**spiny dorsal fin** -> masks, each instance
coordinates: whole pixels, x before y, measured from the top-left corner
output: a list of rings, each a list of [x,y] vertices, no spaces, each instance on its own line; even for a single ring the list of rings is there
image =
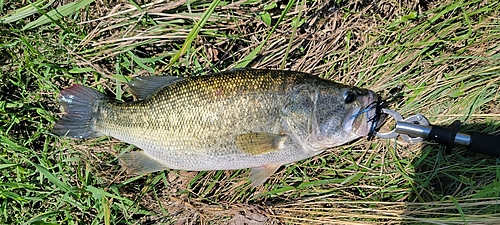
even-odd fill
[[[184,79],[185,78],[173,76],[140,76],[138,77],[134,77],[129,83],[129,87],[131,88],[132,94],[140,100],[144,99],[148,96],[154,93],[159,89],[166,86],[171,85]]]
[[[163,170],[168,169],[168,168],[164,166],[152,158],[143,151],[134,151],[125,154],[120,157],[121,165],[127,168],[127,171],[132,174],[140,175]]]
[[[252,184],[253,188],[262,184],[271,176],[278,170],[281,165],[279,164],[265,164],[265,165],[258,167],[252,168],[249,179],[251,180]]]
[[[261,132],[259,133],[251,133],[239,135],[236,139],[236,143],[239,149],[246,153],[250,155],[257,155],[264,154],[269,152],[276,151],[281,149],[283,144],[287,137],[286,135],[277,134]]]

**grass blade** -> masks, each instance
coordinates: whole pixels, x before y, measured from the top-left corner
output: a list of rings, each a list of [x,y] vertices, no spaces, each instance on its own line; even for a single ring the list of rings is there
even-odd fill
[[[58,188],[65,192],[69,192],[71,189],[71,187],[63,182],[61,181],[49,171],[44,167],[33,162],[29,161],[39,172],[40,174],[44,176],[52,183]]]
[[[128,199],[112,194],[105,191],[101,189],[97,188],[93,186],[87,186],[85,190],[93,194],[94,198],[99,199],[104,196],[119,200],[123,201],[127,201],[130,203],[132,203],[132,201]]]
[[[295,0],[290,0],[283,11],[281,15],[271,30],[268,34],[263,42],[249,54],[241,60],[238,62],[234,68],[242,68],[247,67],[247,66],[257,55],[261,50],[264,45],[265,45],[280,23],[282,22],[286,15],[290,10],[295,3]]]
[[[80,0],[82,1],[72,2],[67,4],[59,7],[46,13],[36,20],[29,23],[22,28],[23,31],[35,28],[46,24],[52,22],[57,21],[63,17],[67,16],[73,13],[94,2],[94,0]]]
[[[32,218],[24,224],[26,225],[33,224],[46,224],[44,225],[53,224],[58,224],[56,223],[48,223],[44,222],[38,223],[36,223],[44,220],[44,219],[52,217],[58,215],[62,213],[61,211],[53,211],[51,212],[47,212],[39,214]]]
[[[39,0],[35,2],[21,8],[17,9],[10,13],[1,17],[0,18],[0,24],[5,24],[15,22],[30,16],[38,12],[37,8],[42,9],[44,9],[51,5],[56,1],[54,0],[50,0],[48,3],[44,4],[47,0]],[[3,7],[3,0],[0,0],[0,7]],[[0,13],[2,10],[2,8],[0,8]]]
[[[191,44],[198,35],[201,29],[205,24],[212,14],[217,6],[219,5],[220,1],[221,0],[214,0],[209,6],[208,8],[203,14],[199,22],[197,22],[189,33],[184,43],[181,48],[172,58],[169,65],[170,66],[174,63],[182,56],[186,53],[189,48],[190,48]]]
[[[0,170],[14,166],[18,165],[16,164],[0,164]]]
[[[279,68],[279,69],[283,70],[285,66],[287,61],[288,55],[292,46],[294,38],[297,32],[297,28],[298,28],[300,24],[300,20],[302,19],[303,8],[305,4],[306,6],[306,0],[302,0],[300,4],[299,14],[294,18],[296,18],[296,22],[292,24],[292,30],[289,42],[286,50],[281,64]]]

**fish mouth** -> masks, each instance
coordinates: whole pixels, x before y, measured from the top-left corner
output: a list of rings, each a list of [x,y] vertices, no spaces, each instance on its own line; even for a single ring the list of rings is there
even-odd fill
[[[362,107],[354,107],[349,110],[344,119],[342,126],[345,132],[353,134],[359,137],[365,136],[369,135],[371,130],[375,128],[373,123],[377,123],[375,125],[376,127],[379,123],[372,118],[375,118],[377,111],[377,106],[378,96],[374,92],[370,91],[367,95],[362,98]]]

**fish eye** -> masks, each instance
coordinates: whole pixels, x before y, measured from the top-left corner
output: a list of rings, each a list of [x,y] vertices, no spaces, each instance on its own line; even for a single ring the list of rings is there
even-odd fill
[[[344,100],[346,104],[349,104],[355,101],[356,99],[356,95],[355,93],[351,91],[346,91],[348,92],[345,92],[344,96]]]

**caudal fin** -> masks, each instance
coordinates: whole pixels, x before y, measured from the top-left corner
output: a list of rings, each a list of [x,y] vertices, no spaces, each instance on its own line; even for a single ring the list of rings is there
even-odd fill
[[[93,130],[93,124],[95,112],[100,99],[106,98],[106,96],[96,90],[76,84],[60,92],[58,99],[60,103],[64,108],[65,113],[62,118],[55,123],[52,132],[60,136],[65,136],[75,138],[89,138],[101,136],[101,135]]]

